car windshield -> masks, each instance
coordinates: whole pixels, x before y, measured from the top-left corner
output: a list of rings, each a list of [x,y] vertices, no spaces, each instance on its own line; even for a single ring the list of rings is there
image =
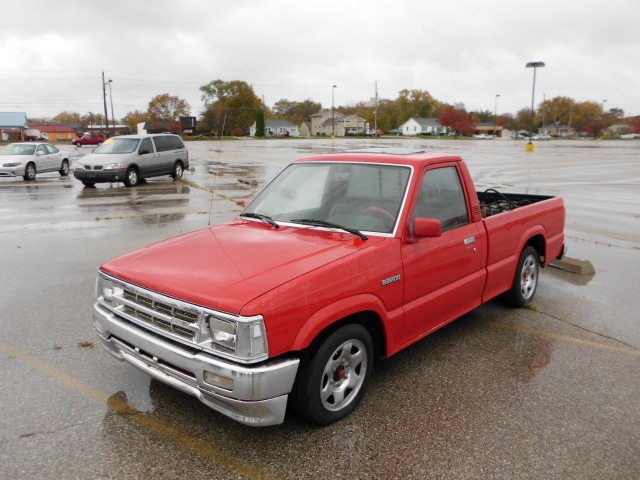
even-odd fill
[[[263,214],[276,221],[296,223],[327,222],[362,231],[378,233],[393,233],[405,194],[411,170],[409,167],[388,165],[356,163],[326,162],[293,163],[273,180],[251,203],[242,213]]]
[[[0,155],[33,155],[35,151],[36,145],[16,144],[10,144],[0,149]]]
[[[100,154],[115,154],[130,153],[135,151],[139,143],[139,139],[133,138],[111,138],[104,141],[104,143],[93,151],[93,153]]]

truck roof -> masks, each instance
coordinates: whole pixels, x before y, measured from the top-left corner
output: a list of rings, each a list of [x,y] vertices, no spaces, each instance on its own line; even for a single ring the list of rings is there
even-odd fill
[[[461,157],[453,154],[428,152],[419,149],[391,148],[369,148],[349,151],[308,156],[295,161],[294,163],[315,162],[352,162],[381,163],[403,165],[408,165],[416,167],[422,166],[426,164],[432,164],[453,161],[461,161]]]

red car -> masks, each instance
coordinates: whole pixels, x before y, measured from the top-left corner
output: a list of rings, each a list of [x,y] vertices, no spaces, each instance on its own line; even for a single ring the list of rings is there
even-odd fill
[[[347,416],[359,404],[370,378],[373,362],[389,357],[500,294],[516,307],[532,301],[538,286],[539,270],[564,254],[565,209],[562,198],[521,193],[502,193],[493,189],[477,192],[465,163],[459,156],[410,151],[372,151],[316,155],[294,162],[261,191],[235,220],[158,243],[110,261],[100,267],[93,313],[95,331],[108,352],[239,422],[256,426],[282,423],[288,403],[300,415],[317,424],[328,424]]]
[[[90,133],[88,132],[83,134],[83,136],[77,139],[73,140],[73,146],[80,147],[84,145],[100,145],[108,138],[105,134],[97,133]]]

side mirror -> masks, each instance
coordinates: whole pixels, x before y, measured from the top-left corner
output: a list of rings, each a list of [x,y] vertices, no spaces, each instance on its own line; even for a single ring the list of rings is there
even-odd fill
[[[442,235],[442,223],[439,219],[418,217],[414,219],[414,226],[413,230],[416,237],[425,237],[429,238],[438,237]]]
[[[151,152],[147,149],[140,149],[139,151],[139,155],[149,154]]]
[[[35,154],[35,156],[42,156],[44,153],[40,151],[36,151]]]

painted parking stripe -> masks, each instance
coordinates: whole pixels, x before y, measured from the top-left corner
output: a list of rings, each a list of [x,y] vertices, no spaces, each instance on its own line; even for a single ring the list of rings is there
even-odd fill
[[[228,471],[242,476],[248,479],[254,479],[275,480],[279,478],[255,466],[243,461],[231,454],[205,440],[190,434],[178,427],[169,424],[148,413],[139,411],[129,403],[122,396],[110,394],[70,375],[48,363],[33,356],[19,348],[0,340],[0,350],[14,358],[34,368],[87,398],[104,405],[134,424],[178,444],[184,449],[212,462]]]

